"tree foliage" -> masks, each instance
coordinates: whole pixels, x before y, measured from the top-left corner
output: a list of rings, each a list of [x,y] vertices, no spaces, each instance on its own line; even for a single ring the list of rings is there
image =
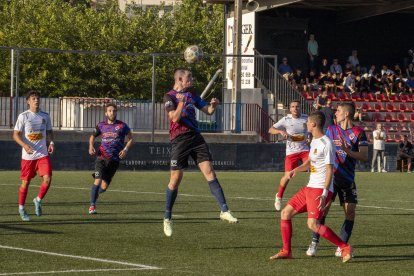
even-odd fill
[[[120,99],[151,99],[152,53],[175,53],[179,56],[156,56],[157,98],[160,99],[172,83],[172,72],[175,67],[190,66],[182,59],[182,53],[187,46],[193,44],[201,45],[205,53],[222,53],[223,35],[223,19],[221,6],[203,5],[201,0],[183,0],[179,5],[175,5],[173,11],[160,14],[162,7],[143,9],[137,7],[126,13],[121,13],[115,0],[107,1],[107,5],[97,10],[91,9],[89,1],[45,0],[12,0],[0,2],[0,45],[18,48],[37,48],[67,50],[77,50],[114,53],[129,53],[129,55],[122,55],[37,51],[19,50],[19,90],[39,89],[44,96],[65,96],[114,97]],[[222,64],[221,58],[206,58],[200,63],[192,66],[197,85],[202,88]],[[0,49],[0,90],[7,91],[10,86],[10,50]]]

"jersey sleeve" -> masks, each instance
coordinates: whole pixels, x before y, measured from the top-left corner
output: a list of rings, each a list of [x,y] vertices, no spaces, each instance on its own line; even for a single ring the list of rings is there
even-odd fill
[[[50,114],[47,114],[46,119],[46,130],[52,130],[52,126],[51,119],[49,115]]]
[[[21,113],[18,117],[18,118],[15,125],[14,130],[17,131],[22,132],[24,128],[24,125],[23,116]]]
[[[127,135],[131,132],[131,130],[127,124],[124,124],[124,134]]]
[[[359,139],[358,137],[359,143],[358,141],[358,146],[368,146],[369,144],[365,131],[361,131],[360,135],[359,133]]]
[[[276,129],[280,130],[284,130],[286,129],[285,126],[285,120],[286,122],[285,118],[280,119],[277,123],[276,123],[272,126]]]
[[[326,144],[324,151],[324,157],[325,163],[326,165],[331,164],[335,164],[335,150],[332,142],[329,140]]]
[[[207,104],[200,96],[196,95],[194,98],[194,100],[196,108],[201,109],[206,106],[207,106]]]
[[[171,95],[165,94],[163,99],[164,103],[164,107],[167,112],[169,112],[175,110],[177,106],[176,105],[175,101]]]
[[[92,134],[95,138],[99,136],[100,134],[101,136],[101,132],[99,126],[100,125],[97,125],[94,130],[93,134]]]

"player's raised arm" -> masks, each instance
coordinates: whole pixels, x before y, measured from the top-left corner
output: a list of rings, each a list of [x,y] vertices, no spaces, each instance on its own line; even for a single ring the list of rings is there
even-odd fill
[[[201,110],[203,112],[208,115],[213,115],[216,110],[217,105],[221,102],[216,98],[212,98],[209,104],[209,105],[204,106]]]

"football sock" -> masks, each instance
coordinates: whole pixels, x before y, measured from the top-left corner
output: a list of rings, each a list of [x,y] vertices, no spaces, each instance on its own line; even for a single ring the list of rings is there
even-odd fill
[[[328,227],[324,225],[320,225],[319,229],[318,229],[317,233],[324,238],[337,246],[341,248],[345,246],[347,244]]]
[[[279,189],[277,195],[279,198],[283,198],[283,196],[286,186],[283,187],[280,183],[279,185]]]
[[[43,182],[40,186],[38,196],[38,201],[41,201],[43,199],[47,192],[50,186]]]
[[[292,229],[292,221],[290,220],[285,220],[281,219],[281,231],[283,246],[283,250],[286,251],[291,252],[291,247]]]
[[[98,193],[101,194],[105,192],[106,192],[107,189],[102,189],[100,186],[99,189]]]
[[[93,184],[91,189],[90,196],[90,205],[95,207],[96,203],[99,193],[98,194],[100,186],[101,185],[97,185]]]
[[[26,199],[28,191],[28,186],[27,184],[26,188],[24,188],[20,186],[19,191],[19,205],[20,205],[24,206]]]
[[[172,209],[178,193],[178,189],[172,190],[170,190],[167,186],[166,193],[166,202],[165,213],[164,218],[169,219],[171,219],[172,215]]]
[[[219,205],[222,212],[226,212],[228,211],[228,207],[226,201],[222,188],[217,178],[216,178],[213,180],[208,182],[210,189],[211,192],[216,199]]]
[[[320,235],[317,233],[313,232],[312,238],[312,242],[319,243]],[[322,217],[320,221],[318,222],[322,225],[326,224],[325,223],[325,221],[326,217],[324,217],[326,216]]]
[[[353,228],[354,222],[354,221],[347,220],[345,219],[341,229],[340,236],[340,237],[345,243],[349,243],[348,242],[351,236]]]

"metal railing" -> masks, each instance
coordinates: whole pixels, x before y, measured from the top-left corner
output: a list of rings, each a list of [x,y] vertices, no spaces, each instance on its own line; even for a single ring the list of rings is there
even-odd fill
[[[274,95],[275,102],[274,105],[277,110],[278,102],[282,103],[285,108],[289,108],[289,103],[293,100],[300,100],[301,109],[303,113],[310,113],[313,107],[306,100],[299,92],[299,91],[292,86],[277,70],[277,58],[273,61],[275,65],[273,65],[259,52],[255,48],[255,55],[258,55],[260,57],[255,57],[255,78],[266,88]]]
[[[41,98],[41,109],[49,114],[51,118],[53,128],[63,130],[91,130],[95,128],[96,124],[104,119],[105,113],[104,106],[109,103],[113,103],[117,105],[118,110],[117,117],[128,124],[133,131],[152,131],[154,122],[154,129],[158,131],[169,131],[169,121],[164,107],[164,103],[157,102],[132,100],[124,101],[120,101],[110,98],[92,98],[70,97],[62,97],[60,98]],[[199,123],[199,127],[202,132],[220,132],[231,131],[231,123],[230,119],[235,105],[240,114],[240,130],[244,132],[254,132],[261,136],[263,141],[268,142],[272,140],[267,133],[268,129],[274,122],[260,106],[256,104],[244,104],[240,103],[236,104],[226,103],[218,106],[215,113],[211,116],[199,111],[197,113],[197,119]],[[24,97],[15,98],[7,97],[0,97],[0,128],[13,128],[18,115],[27,109],[26,100]]]

